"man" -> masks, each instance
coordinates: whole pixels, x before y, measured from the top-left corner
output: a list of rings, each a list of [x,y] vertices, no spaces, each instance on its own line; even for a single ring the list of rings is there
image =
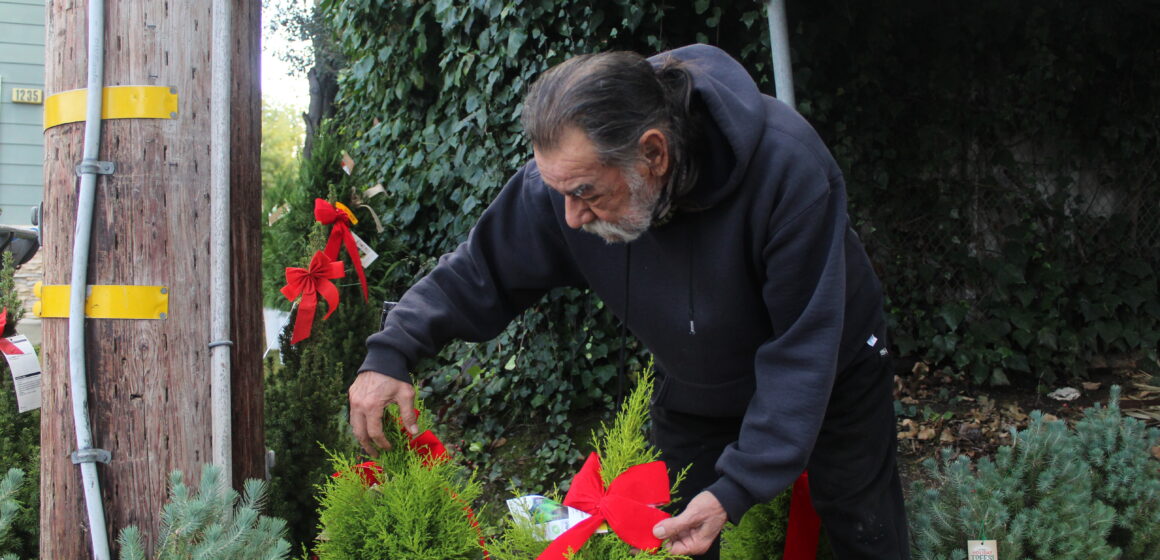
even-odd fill
[[[837,165],[813,129],[793,110],[762,93],[738,62],[712,46],[694,45],[645,59],[631,53],[590,54],[566,61],[542,75],[529,91],[522,118],[535,158],[515,174],[460,246],[403,296],[382,331],[368,338],[368,355],[350,392],[351,421],[357,438],[369,452],[387,445],[383,432],[383,407],[395,402],[406,425],[414,431],[411,366],[452,339],[487,340],[552,287],[567,285],[591,288],[654,354],[658,376],[653,411],[653,439],[671,470],[693,465],[682,488],[684,511],[654,528],[674,552],[716,559],[716,540],[726,519],[736,522],[752,505],[773,498],[808,467],[814,502],[839,558],[908,558],[906,520],[895,462],[895,432],[880,285],[847,216],[844,182]]]

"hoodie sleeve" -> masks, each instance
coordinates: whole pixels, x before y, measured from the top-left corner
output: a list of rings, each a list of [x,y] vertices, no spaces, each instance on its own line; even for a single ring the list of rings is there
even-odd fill
[[[782,149],[772,157],[785,160],[771,167],[782,172],[769,178],[783,194],[772,210],[762,253],[765,265],[762,293],[774,334],[759,347],[755,357],[755,393],[747,407],[738,441],[725,448],[715,467],[722,477],[708,488],[724,507],[734,523],[754,504],[770,500],[791,484],[804,470],[823,421],[830,392],[834,384],[844,326],[846,282],[845,236],[848,222],[843,181],[832,159],[798,144],[796,149]]]
[[[569,259],[562,233],[547,193],[536,173],[529,173],[530,163],[510,180],[470,232],[466,241],[453,252],[443,256],[433,270],[406,292],[389,315],[384,329],[367,338],[368,353],[359,371],[375,371],[411,383],[410,369],[422,358],[432,356],[451,340],[484,341],[497,336],[509,322],[553,287],[564,285],[580,285],[581,277]]]

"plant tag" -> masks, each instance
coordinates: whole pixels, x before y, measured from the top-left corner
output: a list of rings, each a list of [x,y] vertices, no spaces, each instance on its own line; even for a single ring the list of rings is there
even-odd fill
[[[591,516],[587,513],[561,504],[553,500],[540,495],[528,495],[506,500],[507,506],[513,517],[519,523],[531,526],[537,538],[546,541],[552,541],[568,530]],[[607,524],[603,524],[597,532],[608,532]]]
[[[352,157],[343,150],[341,160],[341,168],[347,175],[351,175],[354,169],[355,163]]]
[[[351,234],[354,239],[359,252],[362,267],[365,269],[378,258],[379,255],[363,240],[358,235],[351,232]]]
[[[22,413],[40,408],[41,404],[41,367],[33,346],[24,335],[17,335],[6,339],[24,353],[20,354],[13,354],[3,353],[10,369],[16,391],[18,411]]]
[[[998,560],[997,545],[997,541],[993,540],[967,540],[968,560]]]

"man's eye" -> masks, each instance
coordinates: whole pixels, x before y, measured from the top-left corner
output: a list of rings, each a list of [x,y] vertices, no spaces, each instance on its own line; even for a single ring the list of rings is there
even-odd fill
[[[568,194],[575,199],[585,201],[589,200],[593,197],[591,185],[583,185],[578,187]]]

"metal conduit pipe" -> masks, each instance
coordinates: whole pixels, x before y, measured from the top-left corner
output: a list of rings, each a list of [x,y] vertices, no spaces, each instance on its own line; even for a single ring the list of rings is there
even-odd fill
[[[88,4],[88,62],[86,117],[83,142],[83,159],[78,168],[80,183],[72,260],[68,330],[70,392],[78,452],[73,456],[80,468],[93,554],[95,560],[110,560],[110,555],[106,522],[95,461],[92,457],[93,449],[87,399],[88,395],[85,348],[85,303],[87,288],[87,275],[100,146],[103,85],[104,41],[104,0],[90,0]]]
[[[776,97],[791,107],[796,109],[793,85],[793,78],[790,51],[788,28],[785,6],[785,0],[767,0],[767,15],[769,24],[770,38]]]
[[[220,466],[225,487],[232,487],[231,356],[230,326],[231,288],[229,203],[230,195],[230,152],[232,81],[232,53],[231,34],[233,18],[231,0],[214,0],[212,5],[211,122],[211,203],[210,216],[211,228],[210,257],[211,373],[211,457],[214,464]]]

